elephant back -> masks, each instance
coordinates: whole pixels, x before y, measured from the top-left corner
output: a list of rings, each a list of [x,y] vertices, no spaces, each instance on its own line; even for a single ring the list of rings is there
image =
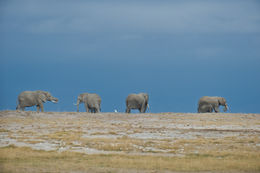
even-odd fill
[[[92,94],[93,93],[87,95],[87,101],[91,102],[95,102],[100,104],[101,102],[101,97],[97,94],[94,93]]]
[[[145,93],[141,93],[137,94],[129,94],[126,99],[126,105],[133,104],[131,103],[139,104],[143,104],[144,102],[145,100],[146,102],[146,98],[144,94]]]

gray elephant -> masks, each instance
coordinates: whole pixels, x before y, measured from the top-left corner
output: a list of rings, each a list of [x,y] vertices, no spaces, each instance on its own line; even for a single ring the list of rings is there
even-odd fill
[[[127,98],[126,99],[126,113],[130,113],[131,111],[131,109],[137,109],[141,112],[139,113],[145,113],[146,109],[149,108],[148,102],[149,98],[149,95],[146,93],[141,93],[137,94],[129,94]]]
[[[226,102],[226,99],[222,97],[216,97],[204,96],[199,99],[198,106],[198,113],[213,112],[213,109],[216,113],[220,112],[219,107],[220,106],[224,106],[224,111],[226,112],[229,108]]]
[[[86,112],[92,111],[90,112],[95,113],[102,111],[101,110],[101,100],[100,96],[94,93],[83,93],[79,95],[77,99],[77,112],[79,112],[79,105],[80,103],[84,103],[85,105]]]
[[[24,112],[25,107],[37,106],[37,111],[38,113],[40,108],[42,113],[43,111],[44,113],[43,103],[47,102],[45,101],[50,101],[56,103],[58,102],[58,99],[52,96],[49,92],[43,91],[37,90],[39,91],[25,91],[19,94],[18,99],[18,104],[16,108],[16,110],[23,110]]]

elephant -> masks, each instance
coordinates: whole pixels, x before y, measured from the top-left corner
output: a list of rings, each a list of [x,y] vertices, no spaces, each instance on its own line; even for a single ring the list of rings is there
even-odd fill
[[[77,104],[74,105],[77,105],[77,112],[79,112],[79,105],[80,103],[84,103],[85,105],[86,112],[92,111],[90,112],[95,113],[97,113],[101,111],[101,97],[98,95],[94,93],[83,93],[79,95],[77,99]]]
[[[37,106],[37,111],[38,113],[40,108],[42,113],[43,111],[44,113],[43,103],[47,102],[45,101],[50,101],[56,103],[58,102],[58,99],[52,96],[49,92],[45,91],[42,91],[39,90],[35,91],[24,91],[19,94],[18,99],[18,103],[16,109],[17,110],[23,110],[24,112],[25,107]]]
[[[220,106],[224,106],[224,112],[225,112],[230,109],[229,108],[226,102],[226,99],[222,97],[214,97],[208,96],[204,96],[200,98],[198,104],[198,113],[213,112],[213,109],[216,113],[220,112],[219,107]]]
[[[140,113],[145,113],[147,108],[149,109],[148,101],[149,99],[149,95],[146,93],[140,93],[138,94],[129,94],[127,98],[126,99],[126,113],[130,113],[131,111],[131,109],[138,109]]]

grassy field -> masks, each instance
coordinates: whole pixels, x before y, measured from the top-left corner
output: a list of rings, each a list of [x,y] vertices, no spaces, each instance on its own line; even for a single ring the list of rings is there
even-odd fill
[[[214,114],[172,113],[150,114],[136,114],[102,113],[98,114],[63,112],[36,113],[31,112],[1,111],[0,116],[0,172],[98,172],[166,172],[260,172],[260,114]]]

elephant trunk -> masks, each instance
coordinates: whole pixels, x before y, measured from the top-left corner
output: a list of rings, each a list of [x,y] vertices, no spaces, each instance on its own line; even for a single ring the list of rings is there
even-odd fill
[[[228,109],[230,112],[230,109],[227,104],[225,104],[224,111],[225,113]]]
[[[77,102],[76,106],[77,104],[77,112],[79,112],[79,108],[80,100],[78,98]]]
[[[58,98],[52,97],[51,100],[51,102],[56,103],[58,103]]]

